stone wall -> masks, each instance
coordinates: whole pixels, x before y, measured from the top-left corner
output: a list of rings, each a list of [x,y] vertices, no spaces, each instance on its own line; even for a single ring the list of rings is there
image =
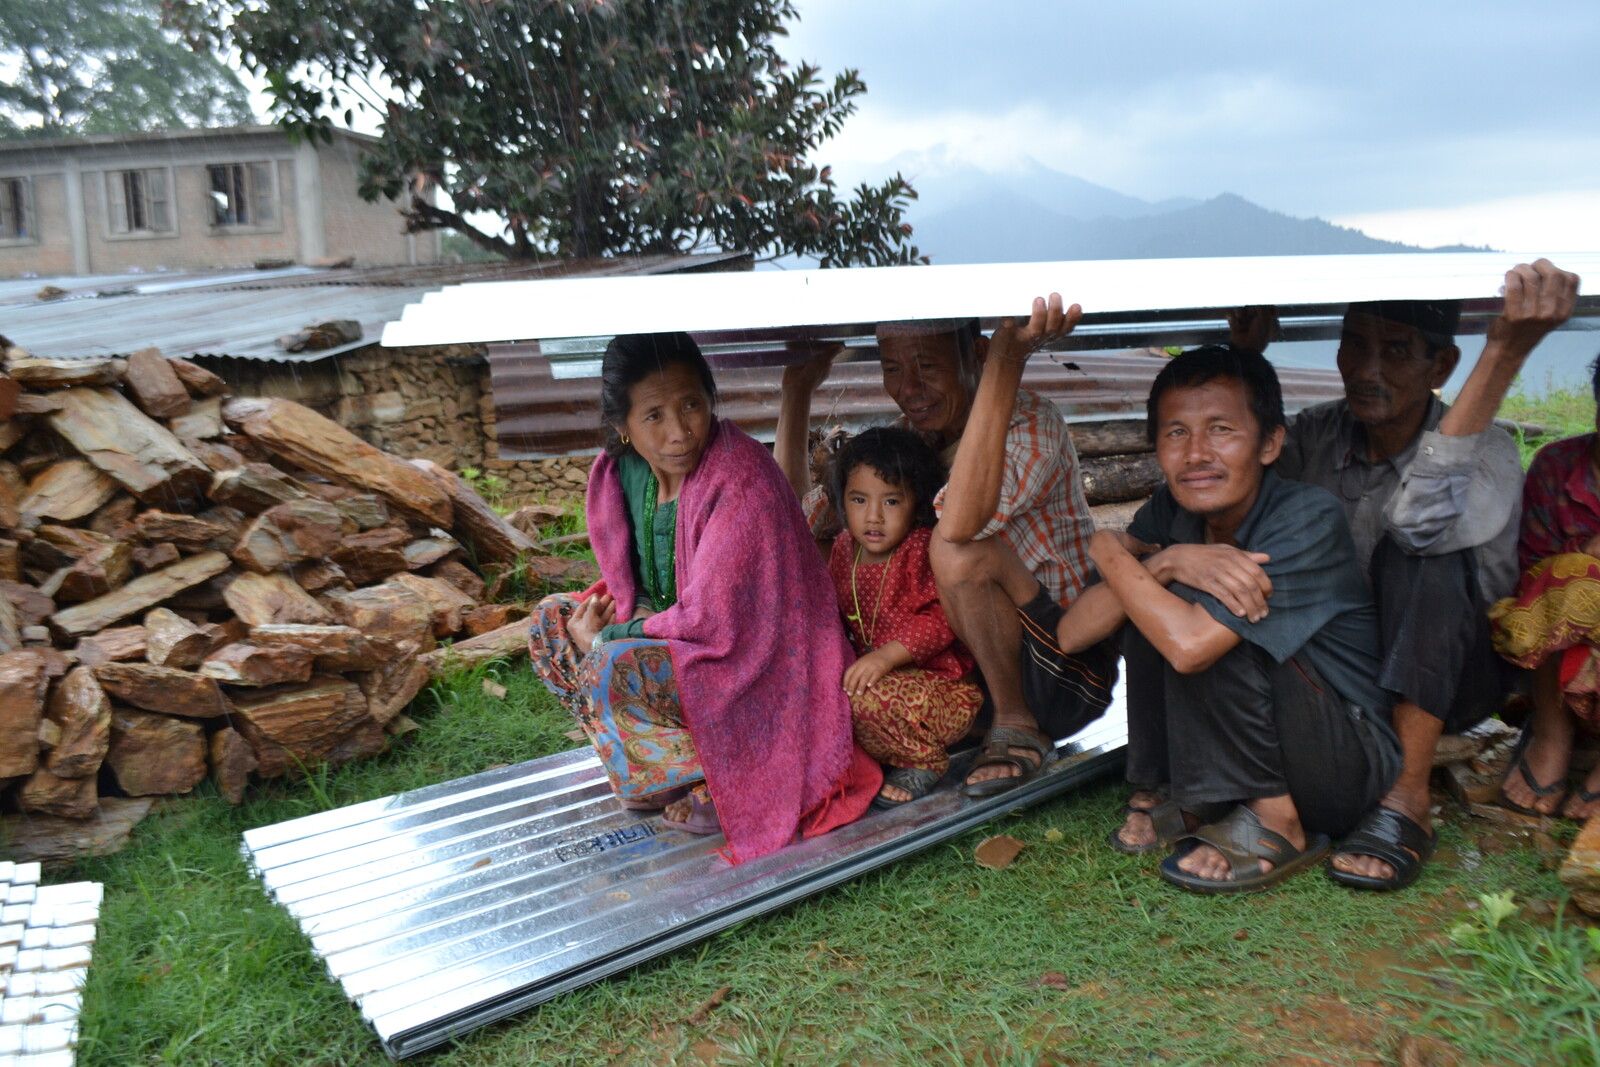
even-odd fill
[[[427,458],[451,470],[475,469],[496,480],[479,483],[479,489],[502,506],[534,502],[582,502],[591,455],[520,461],[500,460],[494,437],[495,411],[487,359],[481,345],[462,345],[387,349],[374,344],[337,356],[311,361],[271,361],[222,358],[196,359],[223,378],[240,396],[274,396],[299,402],[340,423],[373,445],[406,458]]]

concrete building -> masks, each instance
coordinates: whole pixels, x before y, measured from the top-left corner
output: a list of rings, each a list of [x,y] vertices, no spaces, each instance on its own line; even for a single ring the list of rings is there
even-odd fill
[[[439,232],[407,235],[394,201],[364,202],[358,195],[357,163],[362,148],[376,140],[361,134],[336,130],[331,144],[293,144],[277,126],[250,127],[0,142],[0,276],[116,274],[132,270],[191,270],[247,266],[266,259],[309,264],[325,258],[353,256],[361,266],[429,264],[439,262]]]

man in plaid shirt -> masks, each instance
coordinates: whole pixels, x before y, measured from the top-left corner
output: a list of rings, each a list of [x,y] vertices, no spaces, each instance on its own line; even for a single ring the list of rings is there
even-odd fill
[[[1087,580],[1087,547],[1094,528],[1084,495],[1077,457],[1062,416],[1051,402],[1028,390],[1017,391],[1015,404],[992,405],[983,420],[982,471],[967,501],[951,501],[942,489],[934,503],[942,518],[929,549],[941,600],[952,626],[977,659],[994,713],[984,752],[966,780],[966,790],[976,796],[1005,791],[1035,775],[1053,751],[1052,739],[1069,736],[1104,711],[1114,673],[1115,656],[1102,649],[1071,658],[1054,647],[1055,620]],[[899,423],[927,437],[949,469],[969,435],[981,368],[991,348],[973,320],[922,320],[878,325],[877,334],[885,389],[903,413]],[[812,487],[806,446],[812,398],[843,346],[830,345],[785,370],[775,455],[792,482],[819,539],[831,537],[838,527],[820,486]],[[1035,345],[1071,330],[1056,301],[1052,329],[1043,318],[1021,331],[1022,344]]]

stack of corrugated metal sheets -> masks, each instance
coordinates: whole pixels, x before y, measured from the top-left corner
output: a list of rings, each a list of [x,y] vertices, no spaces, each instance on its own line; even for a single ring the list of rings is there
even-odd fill
[[[950,786],[968,762],[959,760],[943,786],[928,797],[736,867],[722,857],[723,837],[700,837],[663,828],[657,814],[624,810],[613,796],[592,750],[582,749],[255,830],[245,834],[244,851],[272,897],[294,916],[325,963],[393,1057],[407,1056],[939,843],[1016,808],[1032,805],[1121,767],[1127,726],[1119,692],[1106,716],[1063,744],[1046,773],[1008,794],[974,801]]]

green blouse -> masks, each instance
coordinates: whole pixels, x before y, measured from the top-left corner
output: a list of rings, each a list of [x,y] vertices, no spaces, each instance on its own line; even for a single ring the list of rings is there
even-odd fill
[[[658,483],[647,462],[630,451],[618,460],[618,470],[632,533],[631,559],[638,594],[636,605],[661,612],[677,602],[675,559],[676,501],[658,505]],[[643,619],[615,623],[602,628],[598,636],[602,641],[644,637]]]

